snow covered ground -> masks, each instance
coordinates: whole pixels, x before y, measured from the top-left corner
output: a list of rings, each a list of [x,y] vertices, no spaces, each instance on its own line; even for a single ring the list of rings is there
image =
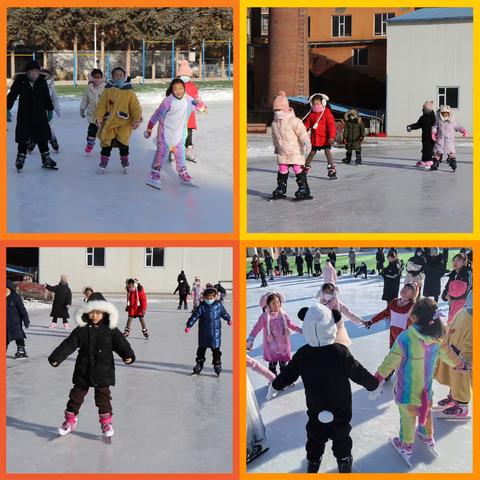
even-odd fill
[[[60,144],[60,152],[51,156],[59,165],[59,171],[50,171],[42,168],[38,149],[28,157],[23,171],[18,175],[14,165],[16,154],[15,134],[16,106],[13,112],[13,123],[8,124],[8,231],[13,232],[56,232],[135,233],[139,232],[182,233],[224,233],[232,231],[233,145],[233,126],[232,89],[212,91],[205,90],[203,95],[208,107],[208,114],[197,114],[198,130],[193,134],[198,163],[187,162],[187,168],[198,188],[180,184],[177,174],[167,165],[162,176],[163,187],[160,191],[144,185],[156,148],[154,141],[145,139],[143,133],[149,118],[162,99],[162,95],[142,94],[140,100],[142,105],[144,122],[132,135],[130,143],[130,171],[127,176],[122,172],[117,149],[113,150],[107,171],[102,175],[98,174],[100,146],[98,140],[92,155],[85,156],[87,121],[79,116],[79,100],[66,96],[61,99],[61,118],[54,115],[53,126]],[[207,206],[215,206],[207,212]]]
[[[439,457],[435,457],[429,450],[417,441],[412,461],[414,468],[410,470],[388,442],[389,438],[399,434],[399,413],[393,398],[393,384],[387,384],[381,397],[376,402],[367,399],[368,391],[351,382],[353,402],[352,436],[353,442],[354,472],[364,473],[377,472],[434,472],[455,473],[472,471],[472,421],[459,422],[436,420],[434,425]],[[288,389],[269,402],[264,401],[267,390],[265,379],[250,370],[248,374],[254,387],[266,428],[268,452],[248,465],[249,472],[296,473],[306,472],[305,449],[306,436],[305,427],[307,419],[303,386],[300,378],[294,388]],[[270,282],[268,288],[259,289],[259,281],[249,281],[247,288],[247,336],[262,311],[258,304],[260,296],[269,290],[278,290],[286,297],[285,309],[295,323],[301,324],[296,315],[300,308],[312,304],[317,291],[323,282],[317,278],[286,277]],[[366,281],[348,276],[339,278],[338,284],[341,298],[350,309],[365,320],[385,308],[385,302],[381,300],[383,283],[378,277],[369,277]],[[354,343],[349,347],[353,355],[373,374],[388,351],[388,327],[386,322],[379,322],[369,330],[346,321],[346,327]],[[334,473],[338,471],[336,461],[331,452],[331,441],[327,445],[320,472]],[[262,334],[256,338],[254,350],[248,354],[262,361]],[[434,401],[444,398],[449,389],[434,382]],[[296,350],[305,343],[301,335],[292,333],[292,351]],[[441,301],[441,309],[446,312],[448,306]]]
[[[325,156],[323,152],[317,153],[308,180],[313,200],[302,203],[299,211],[299,203],[281,200],[268,202],[272,191],[276,188],[277,164],[270,135],[249,134],[248,139],[248,231],[252,232],[470,232],[472,228],[472,143],[457,137],[457,169],[455,173],[443,162],[437,172],[431,172],[415,167],[415,162],[419,159],[421,144],[419,140],[410,139],[364,144],[362,154],[363,166],[343,165],[340,160],[345,157],[345,150],[336,148],[332,150],[337,169],[338,180],[328,180]],[[292,173],[289,178],[287,195],[292,199],[298,187]]]
[[[191,376],[197,348],[197,324],[187,336],[183,329],[190,312],[176,310],[177,299],[160,297],[158,301],[151,301],[146,319],[151,337],[147,340],[142,336],[139,323],[135,320],[129,340],[138,359],[132,366],[126,366],[117,356],[115,360],[117,385],[112,388],[113,422],[115,434],[110,445],[103,442],[92,390],[87,396],[80,412],[77,430],[64,438],[57,435],[57,427],[61,424],[69,390],[76,354],[71,355],[58,369],[51,368],[46,358],[68,334],[62,327],[49,331],[49,309],[36,307],[29,310],[31,325],[27,332],[26,348],[29,359],[14,359],[15,344],[10,344],[7,354],[7,471],[32,473],[89,472],[199,473],[204,472],[226,473],[232,470],[232,331],[224,322],[222,331],[223,373],[218,379],[211,366],[211,352],[207,351],[207,359],[202,376]],[[122,331],[126,321],[124,298],[111,296],[107,298],[116,304],[121,316],[119,327]],[[225,307],[231,313],[231,302],[226,302]],[[81,302],[80,297],[75,297],[74,306]]]

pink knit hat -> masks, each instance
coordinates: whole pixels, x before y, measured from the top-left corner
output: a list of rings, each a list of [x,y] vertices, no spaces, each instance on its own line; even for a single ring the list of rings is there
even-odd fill
[[[280,92],[279,90],[278,96],[274,99],[273,106],[273,110],[280,110],[286,112],[290,110],[288,99],[286,95],[285,91],[281,90]]]
[[[193,71],[189,65],[188,61],[184,59],[185,60],[181,60],[177,71],[177,76],[187,76],[191,77],[193,75]]]

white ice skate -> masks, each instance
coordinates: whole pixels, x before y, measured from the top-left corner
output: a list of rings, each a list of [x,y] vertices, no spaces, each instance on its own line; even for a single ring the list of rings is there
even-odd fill
[[[417,435],[428,449],[436,456],[438,456],[438,452],[436,450],[436,445],[435,441],[433,437],[427,437],[425,433],[422,431],[420,427],[417,427]]]
[[[71,432],[75,430],[78,420],[78,416],[71,412],[65,411],[65,420],[62,425],[58,427],[58,431],[59,435],[64,436]]]
[[[150,177],[148,177],[146,181],[146,185],[150,186],[157,189],[161,190],[162,186],[161,180],[159,179],[154,179]]]
[[[413,451],[412,447],[408,448],[406,446],[398,437],[394,437],[396,438],[391,438],[389,439],[390,443],[397,452],[408,466],[411,468],[413,467],[412,463],[411,463],[410,459],[413,453]]]
[[[196,163],[196,156],[194,151],[193,146],[188,146],[186,150],[186,159],[191,162]]]

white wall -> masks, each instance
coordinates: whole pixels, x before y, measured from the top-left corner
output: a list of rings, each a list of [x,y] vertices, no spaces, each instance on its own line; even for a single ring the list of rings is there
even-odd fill
[[[178,284],[176,280],[180,270],[184,270],[190,284],[195,275],[199,275],[203,283],[215,283],[219,280],[231,282],[233,278],[232,249],[216,247],[208,248],[165,248],[164,267],[145,267],[144,248],[120,248],[106,247],[105,254],[105,267],[86,267],[86,248],[39,248],[39,283],[57,284],[61,274],[68,274],[70,287],[74,292],[81,292],[85,286],[91,286],[94,290],[107,293],[123,292],[126,278],[138,278],[148,293],[172,293]],[[230,288],[232,283],[227,283],[225,287]]]
[[[464,22],[436,24],[431,23],[398,25],[390,24],[387,31],[387,134],[391,136],[421,136],[421,130],[409,133],[406,132],[406,125],[415,122],[421,114],[421,108],[425,100],[433,99],[437,109],[437,87],[442,86],[459,87],[459,109],[454,111],[455,115],[471,136],[473,121],[472,113],[473,107],[473,24]]]

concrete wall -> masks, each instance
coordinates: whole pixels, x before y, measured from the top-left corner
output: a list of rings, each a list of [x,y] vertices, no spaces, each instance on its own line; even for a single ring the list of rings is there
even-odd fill
[[[74,292],[81,292],[85,286],[90,286],[95,290],[108,293],[123,292],[126,278],[135,277],[145,286],[147,293],[172,293],[178,284],[176,280],[180,270],[184,270],[190,284],[195,275],[199,275],[203,283],[215,283],[219,280],[231,282],[233,278],[232,249],[228,248],[165,248],[164,259],[164,267],[145,267],[145,248],[122,248],[106,247],[105,254],[105,267],[86,267],[86,248],[40,248],[39,259],[39,283],[57,284],[61,274],[68,274],[70,287]],[[226,283],[225,287],[230,288],[232,283]]]
[[[459,87],[459,108],[454,110],[454,114],[471,135],[473,120],[472,114],[473,102],[473,24],[465,22],[389,25],[387,37],[387,134],[391,136],[421,136],[421,130],[407,134],[406,125],[415,122],[421,114],[421,107],[425,100],[433,99],[438,109],[437,90],[439,86]]]

